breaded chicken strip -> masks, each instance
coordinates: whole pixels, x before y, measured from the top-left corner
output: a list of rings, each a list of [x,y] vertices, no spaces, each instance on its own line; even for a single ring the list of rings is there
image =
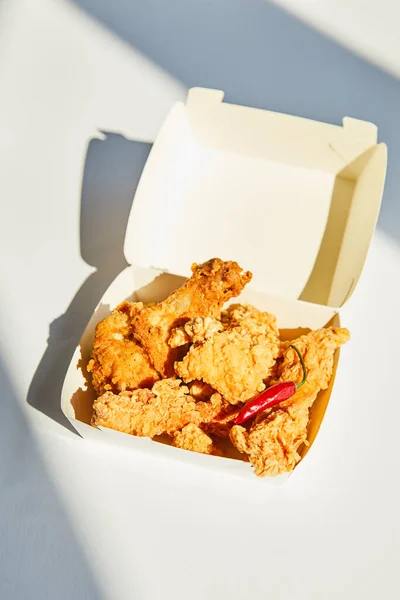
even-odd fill
[[[195,452],[206,454],[216,454],[217,452],[213,444],[213,440],[197,425],[189,423],[180,431],[174,432],[174,438],[173,445],[179,448]]]
[[[238,295],[251,278],[251,272],[243,272],[237,263],[232,261],[224,262],[220,259],[215,258],[201,265],[194,264],[192,268],[193,274],[179,289],[174,292],[164,301],[152,307],[143,309],[133,320],[134,334],[148,354],[154,366],[163,377],[171,377],[175,375],[174,368],[174,362],[182,357],[182,349],[169,347],[168,342],[173,328],[183,325],[189,320],[197,316],[204,317],[209,316],[215,318],[219,317],[222,305],[231,298]]]
[[[230,439],[239,451],[248,455],[257,476],[273,476],[292,470],[301,458],[298,451],[302,444],[307,444],[307,427],[309,419],[309,410],[321,389],[326,389],[332,376],[334,353],[339,346],[349,340],[350,335],[347,329],[329,327],[314,331],[291,342],[282,343],[282,356],[278,369],[278,381],[300,381],[302,377],[302,369],[297,353],[288,345],[292,343],[301,351],[307,370],[307,380],[294,396],[277,407],[258,415],[248,429],[242,426],[233,426],[230,433]]]
[[[152,390],[142,389],[131,392],[123,392],[118,395],[107,392],[95,400],[93,408],[92,426],[103,426],[123,432],[139,436],[153,437],[165,433],[172,434],[189,423],[199,424],[208,421],[221,410],[221,399],[217,393],[208,402],[196,401],[190,396],[188,388],[182,385],[179,379],[165,379],[155,383]]]
[[[101,394],[107,391],[118,393],[122,391],[135,389],[141,387],[150,386],[159,379],[159,375],[152,365],[146,353],[133,337],[131,324],[134,317],[144,308],[142,303],[126,302],[122,303],[107,317],[97,324],[93,346],[92,357],[87,366],[87,370],[92,373],[92,383],[97,393]]]
[[[268,377],[270,369],[274,364],[279,351],[279,340],[275,317],[268,313],[259,311],[252,307],[241,307],[233,306],[224,314],[227,321],[226,329],[211,336],[202,343],[192,345],[188,352],[181,362],[175,364],[176,373],[186,382],[194,380],[200,380],[209,384],[221,394],[230,404],[237,404],[248,400],[265,389],[264,379]]]

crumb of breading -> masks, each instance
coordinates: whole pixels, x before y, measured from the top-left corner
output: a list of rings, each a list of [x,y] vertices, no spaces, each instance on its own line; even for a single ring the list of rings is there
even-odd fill
[[[194,381],[189,384],[188,385],[190,393],[196,400],[209,400],[215,391],[210,385],[201,381]]]
[[[187,333],[184,326],[177,327],[171,330],[171,334],[168,341],[168,345],[172,348],[176,348],[184,346],[191,342],[191,338]]]

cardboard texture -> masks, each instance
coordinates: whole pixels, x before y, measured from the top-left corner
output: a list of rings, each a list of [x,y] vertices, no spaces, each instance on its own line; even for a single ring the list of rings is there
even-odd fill
[[[161,443],[89,425],[94,394],[85,367],[89,359],[96,324],[124,299],[131,298],[145,302],[162,300],[189,275],[191,262],[201,262],[214,256],[234,260],[254,274],[251,288],[244,290],[239,300],[276,314],[283,336],[302,328],[313,329],[332,323],[339,325],[338,308],[349,298],[360,276],[379,212],[386,171],[386,145],[377,143],[377,128],[371,123],[345,118],[341,127],[272,112],[222,103],[223,92],[197,88],[190,90],[186,106],[179,102],[171,110],[154,144],[141,178],[128,222],[124,251],[130,265],[113,282],[102,298],[77,347],[66,376],[62,393],[62,410],[82,436],[94,438],[165,457],[177,457],[190,463],[254,478],[249,464],[240,459],[213,457],[183,451]],[[334,376],[328,389],[320,393],[312,409],[308,436],[309,450],[321,424],[333,388]],[[336,352],[335,373],[340,355]]]

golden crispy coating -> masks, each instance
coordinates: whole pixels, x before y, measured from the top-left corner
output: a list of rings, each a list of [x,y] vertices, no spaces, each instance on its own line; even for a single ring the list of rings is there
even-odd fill
[[[244,321],[253,323],[260,326],[268,329],[279,337],[279,332],[275,315],[271,313],[261,311],[253,306],[245,304],[233,303],[227,309],[221,312],[221,321],[225,329],[238,325]]]
[[[307,427],[309,416],[308,410],[319,392],[315,389],[311,391],[309,386],[306,391],[305,386],[296,393],[303,396],[307,391],[309,395],[304,397],[304,401],[285,409],[278,409],[264,414],[255,421],[248,432],[244,426],[234,425],[230,431],[230,439],[239,451],[248,455],[256,476],[273,476],[292,470],[300,459],[298,451],[301,445],[307,443]],[[293,410],[296,405],[297,410]]]
[[[224,400],[221,410],[208,422],[203,424],[203,429],[209,434],[221,438],[229,438],[229,433],[235,419],[238,415],[241,409],[241,405],[234,406]]]
[[[276,319],[274,315],[267,313],[262,313],[250,305],[232,304],[227,310],[222,311],[219,319],[210,317],[195,317],[182,326],[174,328],[168,341],[169,345],[174,348],[187,344],[192,343],[198,344],[210,338],[217,333],[223,330],[239,324],[245,318],[251,318],[257,321],[261,316],[261,320],[265,323],[266,318],[270,320],[271,329],[275,331],[278,336],[279,334],[276,323]]]
[[[168,342],[173,328],[183,325],[189,320],[197,316],[202,317],[208,316],[218,318],[223,304],[231,298],[238,295],[251,278],[251,272],[243,272],[237,263],[232,261],[224,262],[217,258],[200,265],[193,264],[192,268],[193,276],[185,282],[183,286],[171,294],[167,299],[151,308],[145,308],[133,319],[134,334],[148,354],[154,366],[163,377],[171,377],[175,375],[174,368],[174,362],[182,357],[182,349],[169,347]]]
[[[172,434],[189,423],[199,424],[208,421],[221,410],[221,400],[218,395],[207,402],[197,402],[190,396],[188,388],[182,385],[179,379],[165,379],[154,383],[152,390],[138,390],[130,392],[123,392],[118,395],[107,392],[95,400],[92,421],[93,426],[103,426],[134,435],[152,437],[165,433]]]
[[[209,384],[199,381],[193,381],[188,385],[190,393],[196,400],[209,400],[214,393],[215,395],[215,391]]]
[[[198,426],[192,423],[187,424],[182,430],[174,433],[174,438],[173,445],[179,448],[205,454],[215,454],[216,452],[211,438]]]
[[[190,343],[199,343],[211,337],[216,333],[223,330],[223,326],[220,320],[209,317],[196,317],[189,321],[184,325],[173,329],[170,337],[168,341],[169,345],[174,348]]]
[[[328,387],[333,371],[333,359],[335,350],[349,339],[349,330],[329,327],[314,331],[293,341],[302,354],[307,368],[307,382],[296,393],[293,397],[277,407],[258,415],[248,429],[241,426],[233,426],[230,433],[230,439],[239,451],[248,455],[257,476],[274,476],[284,472],[291,471],[300,459],[298,451],[301,445],[307,443],[307,428],[309,417],[309,410],[320,390]],[[279,381],[300,381],[302,377],[301,364],[295,351],[289,347],[290,342],[285,342],[282,349],[283,355],[278,369]]]
[[[135,389],[141,387],[150,386],[159,379],[159,375],[152,365],[145,352],[133,337],[131,325],[132,320],[143,308],[143,303],[122,302],[112,313],[97,325],[94,338],[92,357],[87,366],[87,370],[92,373],[92,383],[97,393],[101,394],[107,391],[118,393],[122,391]]]
[[[304,358],[306,366],[308,370],[307,379],[308,383],[315,383],[321,389],[327,389],[332,374],[334,354],[335,350],[350,339],[350,334],[348,330],[344,328],[327,327],[312,331],[306,335],[301,336],[292,342],[288,341],[281,344],[280,353],[282,357],[279,361],[277,372],[278,380],[283,381],[292,381],[299,382],[302,378],[302,368],[294,350],[290,348],[290,344],[294,344],[298,349]]]
[[[193,345],[181,362],[175,364],[176,373],[186,382],[194,380],[201,380],[208,383],[221,394],[231,405],[246,401],[265,389],[264,379],[268,377],[269,371],[274,364],[279,350],[279,340],[275,317],[271,314],[259,311],[251,307],[231,307],[224,315],[229,322],[226,329],[211,336],[202,343]]]

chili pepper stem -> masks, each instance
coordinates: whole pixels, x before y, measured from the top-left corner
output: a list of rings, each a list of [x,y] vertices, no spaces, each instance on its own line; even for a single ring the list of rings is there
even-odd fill
[[[303,378],[300,382],[295,384],[297,389],[303,385],[306,381],[307,375],[307,371],[304,360],[302,355],[296,346],[291,344],[289,347],[294,349],[298,356],[300,360],[303,371]]]

